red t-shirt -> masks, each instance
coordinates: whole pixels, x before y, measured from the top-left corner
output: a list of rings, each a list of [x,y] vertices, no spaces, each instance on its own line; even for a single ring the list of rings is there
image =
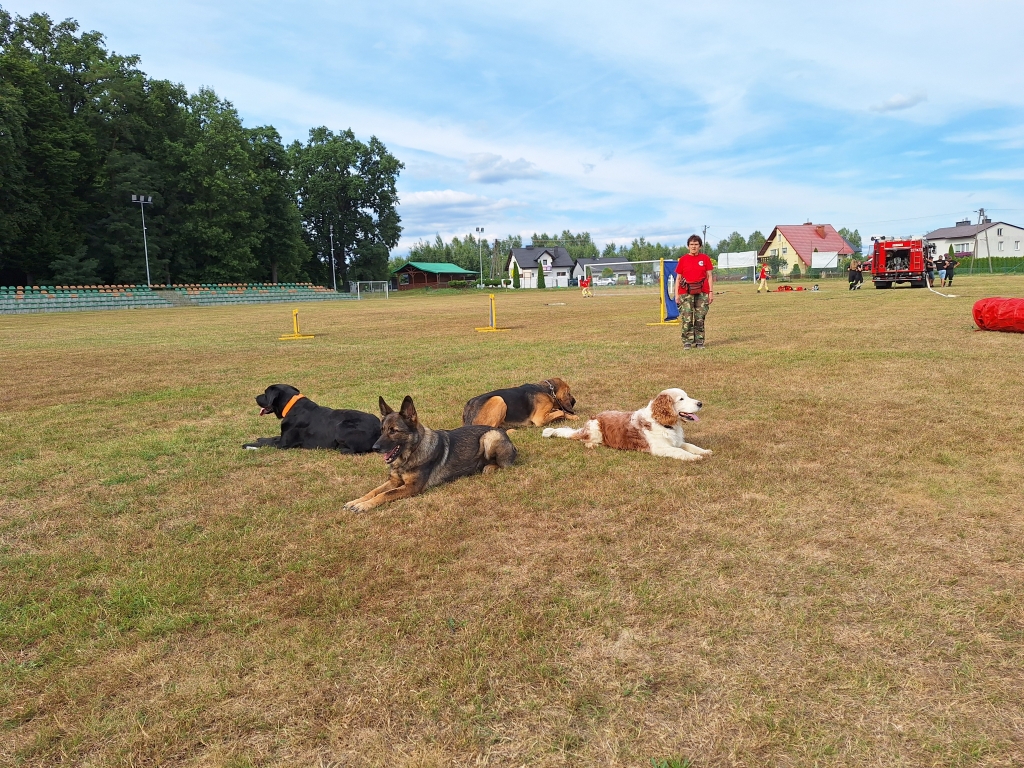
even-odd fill
[[[758,276],[758,280],[763,280],[769,278],[769,273],[767,265],[762,265]]]
[[[686,254],[679,258],[675,272],[688,284],[694,284],[701,283],[701,293],[710,293],[707,277],[714,267],[710,258],[706,254],[700,253],[696,255]]]

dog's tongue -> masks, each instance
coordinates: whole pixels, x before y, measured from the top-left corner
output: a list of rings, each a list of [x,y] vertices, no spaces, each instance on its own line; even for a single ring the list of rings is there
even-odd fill
[[[261,408],[260,415],[259,413],[260,416],[265,415],[266,415],[272,412],[270,409],[266,408]]]
[[[698,416],[694,414],[685,414],[685,417],[690,420],[694,422],[698,422],[700,420]]]

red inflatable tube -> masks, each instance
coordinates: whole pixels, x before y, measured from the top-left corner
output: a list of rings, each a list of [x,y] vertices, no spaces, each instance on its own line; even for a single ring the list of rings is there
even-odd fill
[[[993,298],[980,299],[973,305],[973,318],[978,327],[983,330],[1024,333],[1024,298]]]

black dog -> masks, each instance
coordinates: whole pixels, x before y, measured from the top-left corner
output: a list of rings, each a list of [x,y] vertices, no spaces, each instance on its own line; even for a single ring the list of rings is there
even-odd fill
[[[276,384],[267,388],[265,393],[254,398],[261,409],[260,416],[272,413],[282,420],[280,437],[257,438],[255,442],[244,444],[243,448],[256,449],[263,447],[323,449],[335,449],[345,454],[366,453],[374,450],[374,444],[381,435],[381,422],[375,415],[355,410],[336,410],[318,405],[301,394],[298,389],[288,385]]]
[[[516,460],[517,452],[504,430],[487,426],[466,426],[451,430],[431,430],[420,423],[411,397],[406,396],[398,413],[392,410],[381,397],[379,403],[383,419],[381,436],[374,446],[374,450],[381,452],[390,471],[388,481],[358,499],[348,502],[344,507],[355,512],[366,511],[384,503],[416,495],[429,488],[463,477],[479,473],[489,473],[511,465]]]

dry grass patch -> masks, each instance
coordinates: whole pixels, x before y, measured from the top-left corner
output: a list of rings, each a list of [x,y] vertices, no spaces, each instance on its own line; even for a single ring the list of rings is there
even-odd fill
[[[675,328],[649,328],[658,300],[642,290],[583,300],[574,292],[525,292],[498,298],[508,334],[475,334],[486,317],[486,300],[476,296],[409,296],[301,308],[310,342],[277,342],[291,320],[286,305],[0,317],[8,398],[0,419],[0,713],[0,762],[24,765],[652,765],[1018,765],[1024,763],[1022,549],[1022,338],[973,331],[969,306],[983,295],[1024,295],[1021,278],[958,278],[957,301],[909,290],[849,293],[836,283],[815,294],[755,296],[751,288],[728,284],[709,314],[709,349],[683,356]],[[716,454],[692,465],[547,439],[531,428],[513,434],[521,460],[507,472],[467,479],[357,517],[340,506],[382,481],[380,457],[297,451],[242,451],[242,441],[277,431],[277,422],[257,418],[253,397],[273,382],[291,383],[322,404],[374,410],[378,394],[393,402],[412,393],[425,424],[457,427],[465,400],[481,391],[554,375],[570,381],[582,412],[637,408],[666,386],[681,386],[708,405],[690,438]]]

